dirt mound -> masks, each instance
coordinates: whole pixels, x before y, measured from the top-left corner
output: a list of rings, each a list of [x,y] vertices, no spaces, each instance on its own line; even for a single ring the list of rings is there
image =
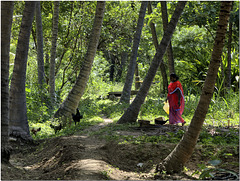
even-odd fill
[[[102,147],[101,149],[104,150],[104,156],[106,159],[105,161],[112,165],[114,165],[120,169],[126,171],[143,172],[148,173],[153,169],[153,165],[157,164],[167,156],[175,146],[174,144],[167,145],[165,144],[146,144],[142,145],[136,144],[137,145],[131,144],[117,144],[113,142],[111,142]]]
[[[143,145],[125,144],[120,144],[113,142],[108,143],[95,137],[89,137],[85,135],[81,136],[60,137],[47,140],[37,146],[36,151],[27,153],[26,150],[30,146],[25,145],[25,151],[13,155],[10,161],[12,165],[4,165],[2,168],[2,179],[19,179],[29,180],[27,179],[36,180],[75,180],[73,179],[82,180],[104,180],[108,179],[119,180],[138,180],[153,179],[153,173],[151,170],[155,164],[159,163],[162,159],[168,155],[174,146],[175,145],[161,145],[147,144]]]
[[[102,146],[101,143],[96,143],[95,141],[85,140],[88,139],[86,136],[72,136],[70,137],[62,137],[49,140],[43,145],[45,145],[43,149],[39,151],[34,153],[38,158],[36,158],[36,162],[32,165],[24,168],[30,170],[39,172],[43,173],[38,178],[43,180],[50,179],[54,180],[59,179],[77,179],[81,178],[82,180],[87,179],[105,179],[105,177],[102,173],[103,169],[104,162],[100,160],[101,158],[97,153],[96,155],[96,150],[98,146]],[[28,159],[32,160],[31,158]]]

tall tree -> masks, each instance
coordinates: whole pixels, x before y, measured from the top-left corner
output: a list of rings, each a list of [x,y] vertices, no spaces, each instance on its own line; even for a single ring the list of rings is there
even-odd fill
[[[52,27],[52,42],[51,53],[50,64],[49,81],[50,92],[51,102],[51,106],[53,106],[55,102],[55,70],[56,48],[57,44],[58,30],[59,12],[59,1],[55,1],[53,2],[54,4],[53,20]]]
[[[42,23],[41,12],[41,8],[40,1],[37,1],[36,4],[36,9],[35,13],[36,21],[36,25],[37,43],[37,53],[38,71],[38,83],[41,90],[43,87],[43,83],[45,82],[44,65],[44,61],[43,44],[43,34]]]
[[[135,122],[139,113],[140,108],[142,104],[143,104],[148,92],[152,82],[155,76],[159,66],[162,62],[162,59],[169,43],[171,39],[173,33],[175,29],[180,16],[186,4],[186,1],[179,1],[169,24],[168,25],[167,29],[164,33],[162,40],[157,50],[153,60],[151,63],[150,67],[141,87],[136,97],[132,103],[123,115],[118,121],[117,123],[120,123]]]
[[[226,84],[225,85],[228,90],[232,89],[231,88],[231,53],[232,47],[231,49],[232,45],[232,33],[233,33],[232,29],[233,25],[232,21],[230,21],[229,24],[228,40],[228,51],[227,64],[226,79],[225,78],[226,82],[225,80]],[[231,9],[232,10],[233,8],[233,4]]]
[[[171,40],[167,49],[168,63],[169,70],[169,74],[174,73],[175,73],[174,60],[173,54]],[[166,1],[161,1],[161,5],[162,17],[163,27],[164,31],[166,31],[168,24],[168,20],[167,5]]]
[[[97,4],[96,9],[95,18],[92,30],[90,37],[88,48],[86,55],[85,55],[83,63],[81,65],[79,74],[76,82],[72,89],[58,110],[53,117],[69,116],[73,113],[75,113],[75,111],[84,92],[86,86],[89,79],[89,76],[91,71],[94,58],[96,53],[99,40],[100,36],[103,19],[105,7],[105,1],[98,1]]]
[[[120,66],[117,73],[116,80],[117,81],[119,81],[122,75],[122,72],[125,65],[127,61],[128,55],[127,51],[123,51],[121,54],[121,61]]]
[[[14,3],[13,1],[2,1],[1,4],[1,148],[2,162],[8,162],[10,157],[10,153],[11,149],[10,149],[8,140],[9,138],[9,62],[10,42],[11,30],[13,13]]]
[[[166,93],[168,85],[168,82],[167,75],[164,63],[163,61],[160,65],[161,74],[163,79],[163,93]],[[156,31],[155,26],[153,22],[150,22],[150,26],[152,34],[153,41],[156,51],[158,46],[159,45]],[[152,9],[151,2],[149,2],[148,7],[148,13],[150,14],[152,13]]]
[[[143,26],[144,19],[148,2],[146,1],[142,1],[140,9],[138,21],[136,31],[134,37],[132,51],[130,59],[130,61],[127,74],[126,79],[122,93],[122,95],[120,101],[121,102],[129,103],[130,101],[131,90],[132,86],[133,80],[136,64],[137,54],[140,41],[141,34]]]
[[[178,172],[182,170],[184,165],[188,160],[193,152],[194,148],[196,144],[204,121],[207,113],[210,102],[212,97],[217,76],[220,65],[222,52],[224,45],[225,34],[226,34],[230,13],[232,2],[230,1],[222,1],[219,16],[218,28],[217,28],[214,46],[211,59],[210,64],[208,68],[207,76],[204,84],[198,105],[187,132],[185,134],[182,139],[172,152],[167,156],[162,163],[157,166],[157,171],[165,170],[169,172]]]
[[[10,133],[14,136],[19,136],[27,140],[31,140],[27,118],[26,94],[25,89],[26,73],[28,54],[29,46],[29,42],[33,19],[34,19],[35,3],[34,1],[25,1],[25,7],[23,12],[22,21],[19,34],[17,46],[15,59],[14,66],[11,83],[10,90],[10,117],[9,115],[10,121],[9,123],[10,127]]]

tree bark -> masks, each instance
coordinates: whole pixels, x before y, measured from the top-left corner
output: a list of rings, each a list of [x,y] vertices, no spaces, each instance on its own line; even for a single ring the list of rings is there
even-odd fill
[[[230,90],[231,90],[231,54],[232,38],[232,23],[230,20],[229,25],[228,40],[228,54],[227,63],[228,61],[227,65],[226,78],[226,84],[225,84],[227,89]],[[232,10],[233,8],[233,4],[231,9]]]
[[[174,60],[173,54],[171,40],[167,49],[168,62],[169,72],[169,76],[171,73],[175,73]],[[163,27],[164,31],[166,31],[168,24],[168,19],[167,6],[166,1],[161,1],[161,7],[162,15]]]
[[[143,26],[144,19],[148,2],[146,1],[142,1],[141,7],[140,10],[139,15],[136,32],[135,33],[133,42],[133,46],[129,65],[125,83],[124,86],[120,100],[121,103],[129,103],[130,101],[131,90],[133,81],[136,64],[137,54],[140,41],[141,34]]]
[[[36,25],[37,43],[37,53],[38,71],[38,82],[40,90],[44,89],[43,88],[43,83],[45,82],[44,67],[44,61],[43,44],[43,34],[42,25],[41,10],[40,1],[37,1],[36,4],[36,10],[35,14],[36,20]]]
[[[100,36],[103,19],[105,7],[105,2],[103,1],[99,1],[98,0],[96,9],[95,18],[92,31],[90,37],[88,48],[87,52],[85,56],[84,61],[81,65],[81,67],[76,83],[58,110],[53,117],[69,116],[73,113],[75,113],[75,111],[84,92],[86,86],[89,79],[89,76],[91,71],[94,58],[96,53],[99,40]]]
[[[175,29],[180,16],[186,4],[186,1],[179,1],[176,8],[171,20],[168,26],[166,32],[165,30],[164,35],[160,44],[158,47],[157,51],[151,64],[148,72],[138,93],[136,97],[132,103],[123,115],[118,121],[119,124],[130,122],[136,122],[137,116],[138,116],[141,105],[143,104],[148,92],[155,75],[160,64],[161,62],[162,64],[162,59],[169,43],[171,39],[173,33]]]
[[[110,63],[111,61],[110,68],[110,81],[113,82],[114,80],[115,65],[115,59],[114,55],[110,55]]]
[[[121,63],[117,73],[116,80],[118,82],[119,82],[122,76],[122,72],[124,68],[126,61],[127,63],[128,53],[125,51],[124,50],[121,54]]]
[[[206,116],[211,99],[214,91],[214,87],[220,65],[222,52],[224,44],[225,35],[227,30],[228,23],[232,2],[230,1],[222,1],[221,4],[218,27],[216,32],[216,36],[210,64],[208,68],[207,76],[204,85],[197,108],[191,122],[187,132],[185,134],[180,142],[171,153],[166,157],[162,163],[158,165],[157,170],[158,171],[166,170],[168,172],[178,172],[182,171],[184,165],[189,159],[193,152],[194,148],[196,144],[204,121]]]
[[[27,114],[26,97],[25,88],[26,74],[27,62],[29,46],[29,42],[32,25],[32,22],[34,17],[35,5],[35,1],[25,1],[25,8],[23,12],[22,22],[21,24],[16,53],[13,72],[12,77],[10,91],[10,123],[9,121],[10,129],[10,135],[20,137],[26,140],[32,140],[30,135],[28,123],[27,118]]]
[[[162,60],[162,63],[160,65],[161,74],[163,79],[163,94],[167,92],[168,84],[167,74],[166,71],[164,62]],[[150,22],[150,26],[152,34],[153,41],[156,51],[158,46],[159,45],[156,31],[154,23]],[[152,9],[151,2],[149,2],[148,7],[148,13],[150,14],[152,13]]]
[[[13,0],[8,2],[5,1],[1,2],[1,154],[2,158],[1,162],[9,163],[10,154],[11,148],[10,150],[9,141],[9,89],[9,61],[10,43],[11,31],[13,12],[14,4]]]
[[[55,1],[53,2],[54,4],[53,21],[52,38],[51,56],[50,60],[50,64],[49,81],[50,92],[51,102],[51,106],[52,108],[55,102],[55,96],[56,98],[55,91],[55,67],[56,61],[55,63],[56,55],[56,48],[57,44],[58,30],[59,12],[59,1]]]
[[[140,88],[141,84],[139,81],[140,81],[139,71],[138,64],[139,63],[136,63],[135,74],[135,90],[138,90]]]

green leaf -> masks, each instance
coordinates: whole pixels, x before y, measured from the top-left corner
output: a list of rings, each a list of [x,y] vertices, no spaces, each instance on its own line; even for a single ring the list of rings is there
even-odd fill
[[[27,88],[26,87],[25,91],[30,93],[31,91],[31,89]]]

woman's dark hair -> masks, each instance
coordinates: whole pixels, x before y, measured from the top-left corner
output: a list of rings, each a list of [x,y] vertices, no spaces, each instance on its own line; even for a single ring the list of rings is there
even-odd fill
[[[179,78],[175,73],[172,73],[171,72],[170,77],[176,78],[176,82]]]

